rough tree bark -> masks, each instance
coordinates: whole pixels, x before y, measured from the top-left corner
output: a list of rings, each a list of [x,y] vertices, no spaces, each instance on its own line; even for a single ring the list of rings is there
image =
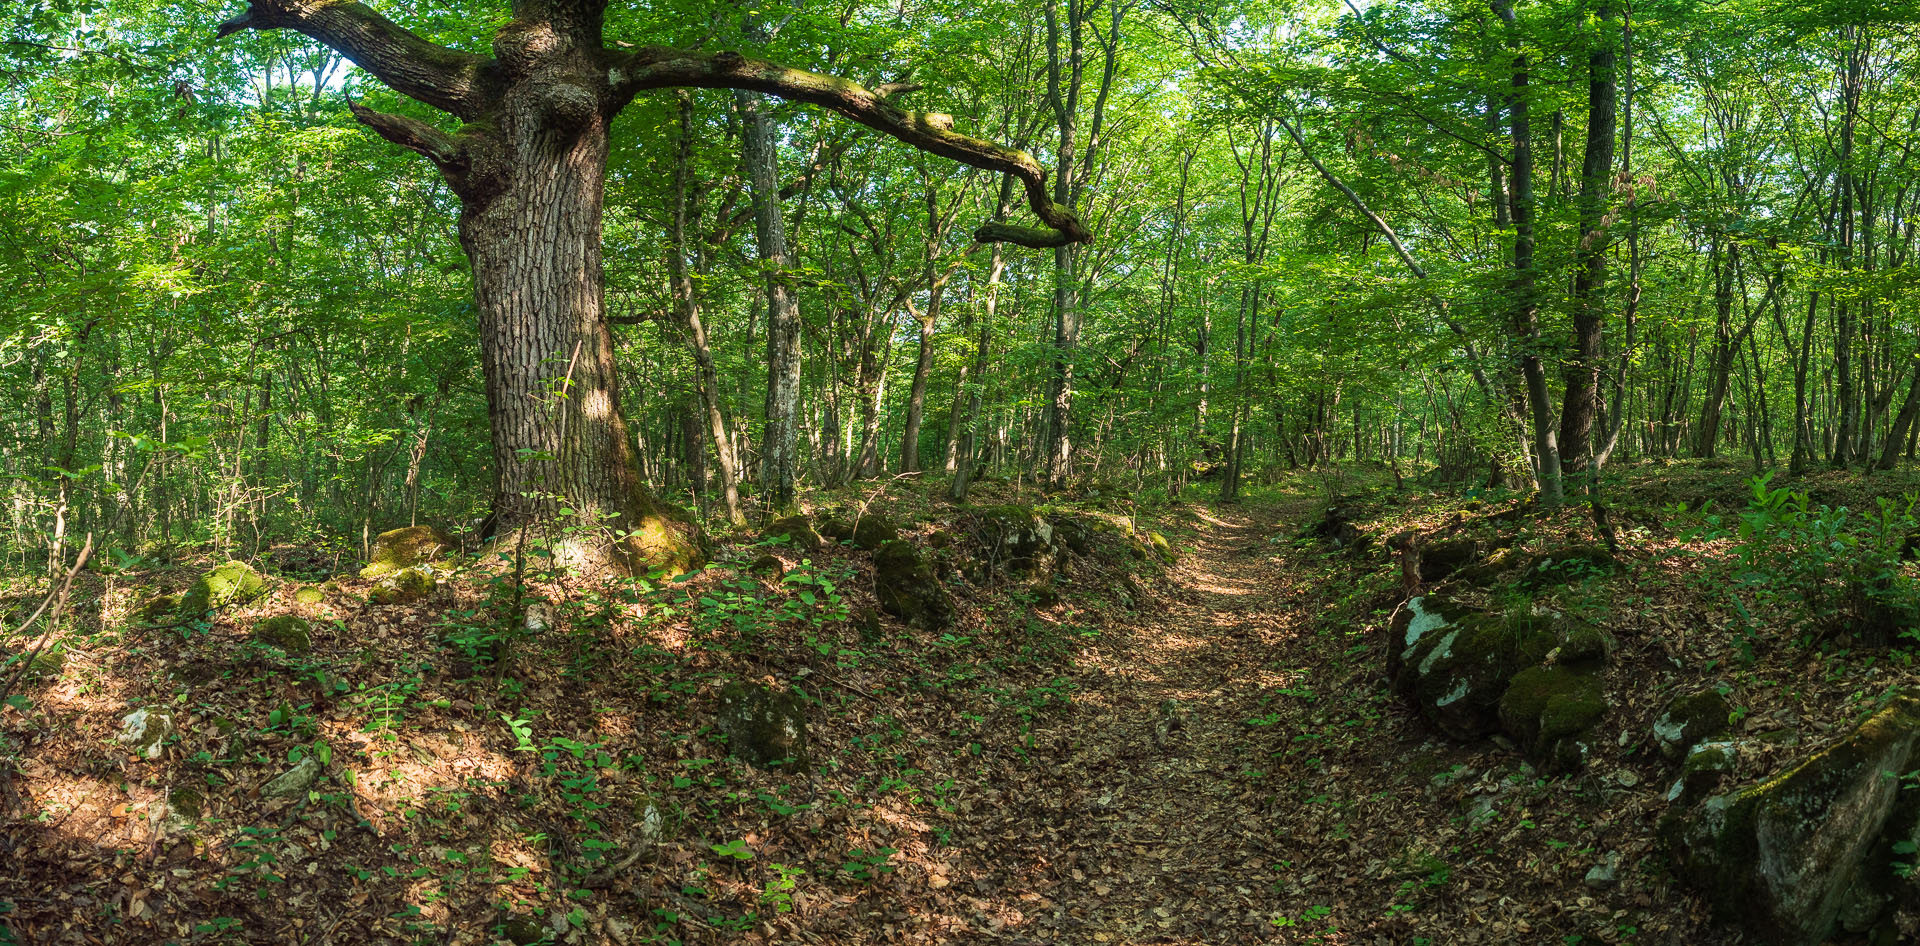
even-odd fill
[[[611,120],[639,93],[657,88],[700,87],[753,91],[817,105],[930,153],[1020,179],[1042,227],[984,225],[976,238],[1046,248],[1090,241],[1091,234],[1073,213],[1050,198],[1046,174],[1032,156],[952,131],[951,119],[903,110],[858,83],[749,58],[735,51],[707,52],[609,46],[601,31],[606,0],[513,0],[510,19],[495,32],[490,56],[439,47],[359,3],[340,0],[250,0],[247,10],[220,25],[221,37],[245,30],[292,29],[332,48],[396,91],[461,120],[453,133],[419,120],[352,105],[354,117],[386,139],[433,160],[460,201],[460,239],[472,262],[493,439],[495,529],[522,527],[569,509],[592,528],[560,551],[578,567],[628,571],[649,567],[691,569],[703,559],[704,538],[686,513],[657,500],[644,488],[622,414],[601,267],[602,212]]]

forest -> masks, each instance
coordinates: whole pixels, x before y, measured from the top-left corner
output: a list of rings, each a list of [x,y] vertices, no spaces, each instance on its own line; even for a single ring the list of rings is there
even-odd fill
[[[0,14],[0,865],[0,943],[805,944],[1897,944],[1920,939],[1920,7],[1906,0],[854,0],[810,8],[797,0],[12,0]]]

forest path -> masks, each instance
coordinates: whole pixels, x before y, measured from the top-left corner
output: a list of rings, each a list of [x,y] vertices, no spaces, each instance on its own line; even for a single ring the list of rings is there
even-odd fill
[[[1056,729],[1037,736],[1036,766],[1053,770],[1009,792],[1032,837],[1023,855],[1000,862],[1007,867],[1025,863],[1034,873],[1005,883],[1044,891],[1032,930],[1048,940],[1081,943],[1249,943],[1275,940],[1274,916],[1285,910],[1273,890],[1282,842],[1276,841],[1274,747],[1304,728],[1313,703],[1275,693],[1299,684],[1305,673],[1274,666],[1286,640],[1297,639],[1305,622],[1303,590],[1278,556],[1289,545],[1269,540],[1291,534],[1306,506],[1198,510],[1190,545],[1173,570],[1177,594],[1106,628],[1099,651],[1083,657],[1074,713]],[[1055,740],[1052,759],[1043,758],[1047,735]]]

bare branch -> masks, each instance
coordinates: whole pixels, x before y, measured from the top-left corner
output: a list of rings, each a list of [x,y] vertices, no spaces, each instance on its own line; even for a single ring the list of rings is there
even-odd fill
[[[462,118],[473,118],[490,109],[499,94],[491,59],[436,45],[390,21],[362,3],[351,0],[250,0],[247,10],[219,25],[217,35],[224,37],[243,30],[291,29],[321,42],[364,69],[396,91]]]
[[[444,170],[464,169],[466,163],[466,152],[453,137],[426,123],[409,117],[380,112],[350,101],[349,108],[357,121],[373,130],[386,140],[424,155]]]
[[[754,59],[729,51],[711,54],[662,48],[651,48],[621,56],[609,72],[616,102],[625,102],[640,91],[674,87],[743,89],[819,106],[929,153],[978,168],[1010,175],[1023,183],[1030,207],[1046,228],[990,223],[977,228],[974,238],[981,243],[1008,242],[1032,248],[1050,248],[1093,241],[1093,234],[1068,208],[1054,202],[1048,192],[1047,175],[1036,160],[1027,153],[953,131],[950,116],[900,109],[876,92],[852,81]]]

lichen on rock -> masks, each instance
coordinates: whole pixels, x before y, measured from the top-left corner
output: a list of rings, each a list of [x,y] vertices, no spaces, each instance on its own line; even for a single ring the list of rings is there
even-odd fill
[[[1666,757],[1676,761],[1684,758],[1691,748],[1705,741],[1716,739],[1728,732],[1731,708],[1724,694],[1715,689],[1677,696],[1670,701],[1653,723],[1651,729],[1655,743]]]
[[[1743,924],[1761,940],[1783,946],[1815,946],[1834,934],[1845,912],[1848,926],[1870,927],[1888,900],[1873,901],[1896,879],[1891,865],[1883,860],[1891,846],[1888,828],[1898,828],[1903,795],[1899,774],[1912,770],[1920,740],[1920,700],[1900,696],[1829,748],[1769,780],[1704,800],[1698,806],[1674,811],[1661,822],[1678,874],[1705,892],[1718,917]]]
[[[1514,675],[1538,662],[1558,644],[1550,619],[1529,613],[1501,615],[1464,607],[1436,596],[1413,599],[1394,623],[1394,639],[1389,648],[1393,682],[1423,716],[1450,738],[1469,739],[1491,734],[1501,729],[1499,703]]]

